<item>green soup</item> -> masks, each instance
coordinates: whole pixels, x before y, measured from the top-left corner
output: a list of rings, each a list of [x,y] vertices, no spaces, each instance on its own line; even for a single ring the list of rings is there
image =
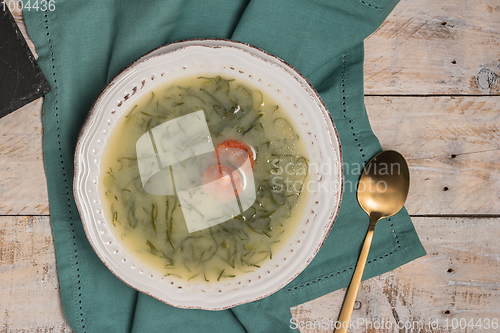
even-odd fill
[[[107,216],[117,237],[128,250],[142,262],[165,275],[188,281],[199,282],[215,282],[238,277],[242,274],[254,271],[273,258],[274,254],[289,241],[301,220],[307,199],[304,183],[307,179],[308,157],[300,135],[282,107],[266,94],[248,85],[231,79],[219,77],[190,77],[171,84],[159,87],[145,95],[120,118],[108,141],[101,163],[101,195]],[[224,222],[192,232],[187,231],[185,216],[189,209],[193,209],[201,216],[211,209],[209,202],[223,202],[225,198],[218,198],[218,193],[211,193],[214,200],[188,207],[181,205],[180,195],[157,195],[146,192],[139,168],[137,146],[138,140],[158,126],[175,119],[197,112],[204,116],[213,146],[218,147],[228,142],[247,147],[252,166],[246,170],[252,173],[255,199],[247,209],[239,204],[240,213],[233,214]],[[221,160],[214,159],[215,174],[220,171]],[[194,177],[201,177],[211,172],[206,169]],[[229,183],[236,187],[234,175]],[[195,160],[194,167],[200,166]]]

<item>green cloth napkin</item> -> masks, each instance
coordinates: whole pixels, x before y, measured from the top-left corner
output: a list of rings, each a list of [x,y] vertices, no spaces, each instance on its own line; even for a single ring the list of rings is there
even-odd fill
[[[29,33],[36,46],[39,64],[51,85],[51,92],[46,96],[43,110],[44,156],[49,195],[50,209],[62,301],[68,323],[77,332],[292,332],[290,308],[348,285],[369,223],[368,217],[360,208],[356,199],[356,185],[363,165],[382,148],[370,128],[363,101],[363,40],[378,27],[398,1],[390,0],[228,0],[206,1],[159,0],[139,1],[63,0],[52,2],[47,11],[25,10],[24,14]],[[280,57],[300,71],[317,89],[334,119],[342,144],[346,185],[340,212],[328,239],[313,261],[296,279],[276,293],[264,299],[223,311],[210,311],[178,309],[162,303],[123,284],[100,261],[88,243],[73,199],[73,158],[78,133],[93,102],[103,88],[118,72],[147,51],[170,42],[191,38],[228,38],[252,44]],[[425,254],[407,212],[403,210],[394,217],[379,222],[364,275],[365,279],[384,273]]]

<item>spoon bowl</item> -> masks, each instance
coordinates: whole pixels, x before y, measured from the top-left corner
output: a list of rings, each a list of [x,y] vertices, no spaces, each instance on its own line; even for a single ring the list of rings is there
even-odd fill
[[[360,179],[357,194],[358,201],[363,210],[370,216],[375,213],[380,218],[389,217],[395,214],[401,210],[406,200],[409,189],[409,170],[406,161],[402,155],[396,151],[388,150],[380,153],[373,158],[366,166]]]
[[[365,167],[360,179],[357,194],[357,198],[359,203],[362,208],[370,217],[370,224],[368,230],[356,267],[354,274],[348,289],[336,327],[335,333],[342,333],[347,332],[354,305],[373,237],[375,226],[378,220],[394,215],[401,210],[407,198],[410,182],[409,173],[409,169],[406,161],[402,155],[396,151],[388,150],[377,154]]]

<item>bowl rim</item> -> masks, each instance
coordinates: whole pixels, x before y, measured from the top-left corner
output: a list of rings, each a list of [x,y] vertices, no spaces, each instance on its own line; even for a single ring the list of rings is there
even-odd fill
[[[309,264],[322,247],[338,216],[344,192],[344,177],[343,154],[339,135],[334,120],[319,94],[310,82],[295,68],[280,58],[253,45],[242,42],[219,38],[203,38],[199,39],[186,39],[163,45],[151,50],[138,58],[121,70],[107,83],[93,103],[89,112],[79,133],[75,150],[74,167],[73,192],[77,208],[79,212],[86,237],[95,253],[107,268],[121,281],[127,285],[162,302],[179,308],[213,310],[222,310],[264,298],[278,291],[295,279]],[[82,203],[79,201],[78,184],[80,170],[78,159],[83,143],[85,134],[90,130],[99,111],[96,107],[115,84],[116,80],[124,73],[131,70],[143,62],[153,57],[160,56],[183,49],[191,46],[201,46],[211,48],[232,47],[245,52],[268,63],[274,63],[295,77],[299,83],[303,85],[313,99],[318,104],[318,108],[325,110],[327,112],[321,112],[327,125],[334,131],[329,131],[329,137],[334,139],[329,143],[338,153],[339,184],[336,204],[331,206],[327,211],[329,212],[327,228],[323,229],[320,241],[316,242],[314,250],[305,263],[284,281],[282,281],[266,294],[250,297],[246,296],[244,300],[221,306],[214,306],[210,307],[194,305],[187,306],[172,303],[167,300],[148,291],[140,289],[127,281],[114,271],[103,256],[96,248],[84,219]]]

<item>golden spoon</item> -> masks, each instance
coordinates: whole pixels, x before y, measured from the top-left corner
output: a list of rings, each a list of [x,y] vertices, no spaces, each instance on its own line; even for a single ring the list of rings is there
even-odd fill
[[[347,330],[360,284],[370,248],[376,223],[382,218],[390,217],[400,211],[406,200],[410,184],[408,164],[402,155],[395,151],[388,150],[378,154],[366,165],[358,185],[357,198],[359,203],[362,208],[370,217],[370,225],[350,284],[347,293],[338,321],[338,327],[334,332],[341,333],[347,332]]]

